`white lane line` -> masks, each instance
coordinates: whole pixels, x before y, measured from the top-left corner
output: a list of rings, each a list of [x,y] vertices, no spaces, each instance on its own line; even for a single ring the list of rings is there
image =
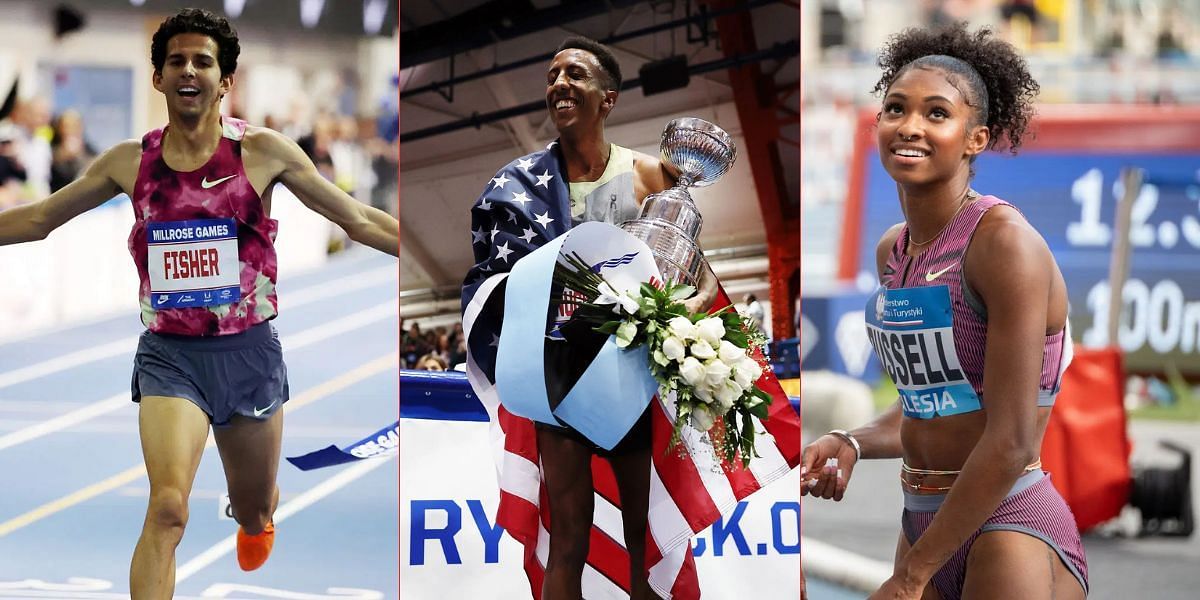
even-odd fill
[[[344,295],[347,291],[355,291],[388,282],[394,280],[398,281],[398,267],[394,265],[386,267],[378,268],[328,281],[291,292],[281,292],[280,301],[280,311],[291,309],[325,299]]]
[[[0,373],[0,389],[70,369],[92,362],[131,352],[136,348],[138,338],[135,336],[66,354],[28,366]]]
[[[129,405],[130,401],[129,393],[122,393],[40,423],[0,436],[0,450],[8,448],[56,432]],[[389,301],[379,304],[352,315],[281,338],[281,345],[289,352],[368,325],[398,314],[398,297]]]
[[[137,348],[138,336],[133,336],[46,360],[39,363],[0,373],[0,389],[77,367],[92,362],[132,352]],[[338,295],[376,285],[398,277],[398,273],[396,267],[385,267],[333,280],[298,290],[286,297],[291,299],[281,300],[280,310],[290,310],[300,306]],[[398,298],[392,302],[398,306]]]
[[[99,402],[89,404],[83,408],[75,410],[46,421],[0,436],[0,450],[8,448],[73,426],[88,420],[115,410],[130,404],[130,394],[127,392],[109,397]]]
[[[281,338],[281,342],[286,352],[306,346],[367,325],[399,314],[399,297],[393,297],[387,301],[342,318],[293,334],[285,338]],[[395,328],[389,331],[389,336],[395,341]]]
[[[801,536],[801,557],[802,567],[806,575],[813,576],[866,593],[874,591],[892,575],[893,565],[880,561],[807,537]]]
[[[40,506],[0,524],[0,538],[34,523],[103,494],[122,487],[145,475],[144,464],[139,463],[117,474]],[[324,382],[291,399],[283,408],[285,415],[289,415],[309,404],[331,395],[367,378],[395,368],[398,364],[399,352],[391,352]],[[206,450],[215,446],[215,440],[210,436],[205,446]]]
[[[274,523],[279,523],[370,472],[392,461],[397,455],[393,455],[385,458],[368,459],[344,470],[320,483],[279,508],[274,515]],[[176,583],[182,582],[236,548],[236,533],[222,540],[178,568],[176,572]]]

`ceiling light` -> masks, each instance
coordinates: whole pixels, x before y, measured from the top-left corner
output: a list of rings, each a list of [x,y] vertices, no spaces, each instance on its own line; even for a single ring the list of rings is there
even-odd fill
[[[387,0],[364,0],[363,5],[363,22],[364,32],[368,34],[375,34],[379,33],[383,24],[387,11]]]
[[[300,0],[300,16],[303,26],[307,28],[315,28],[319,22],[325,4],[325,0]]]
[[[230,18],[236,18],[240,17],[246,4],[246,0],[224,0],[224,13]]]

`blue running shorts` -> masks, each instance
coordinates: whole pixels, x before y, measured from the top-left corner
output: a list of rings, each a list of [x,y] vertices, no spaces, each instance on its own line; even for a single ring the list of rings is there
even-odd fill
[[[269,322],[263,322],[242,333],[215,337],[180,336],[154,333],[147,330],[141,336],[135,357],[131,388],[133,402],[139,402],[143,396],[179,397],[191,401],[207,414],[213,427],[228,426],[234,414],[257,420],[266,420],[289,399],[287,373],[277,332]]]

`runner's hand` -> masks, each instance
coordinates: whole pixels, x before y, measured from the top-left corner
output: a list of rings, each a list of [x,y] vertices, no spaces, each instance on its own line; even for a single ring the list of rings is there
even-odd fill
[[[803,451],[801,467],[801,495],[810,495],[839,502],[843,497],[856,462],[856,455],[853,447],[843,439],[834,435],[826,434],[807,446]]]

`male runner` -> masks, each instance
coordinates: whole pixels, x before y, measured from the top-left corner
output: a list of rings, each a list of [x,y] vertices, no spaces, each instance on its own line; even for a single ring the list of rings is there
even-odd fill
[[[139,342],[132,382],[133,401],[140,402],[139,428],[150,488],[148,510],[129,573],[132,598],[171,598],[175,579],[175,552],[188,518],[188,497],[211,425],[226,476],[234,516],[240,526],[237,537],[238,563],[246,571],[263,565],[273,545],[283,403],[288,399],[286,371],[277,337],[269,321],[277,315],[275,238],[278,223],[269,217],[273,184],[283,183],[307,206],[343,228],[351,239],[392,255],[399,255],[398,221],[382,211],[360,203],[320,176],[313,164],[293,141],[272,130],[220,115],[220,101],[232,88],[240,48],[236,32],[225,19],[204,10],[186,9],[164,21],[152,38],[153,85],[167,101],[168,126],[116,145],[99,156],[78,179],[42,201],[0,213],[0,245],[39,240],[70,219],[123,192],[131,197],[136,219],[128,244],[140,277],[141,317],[147,328]]]

